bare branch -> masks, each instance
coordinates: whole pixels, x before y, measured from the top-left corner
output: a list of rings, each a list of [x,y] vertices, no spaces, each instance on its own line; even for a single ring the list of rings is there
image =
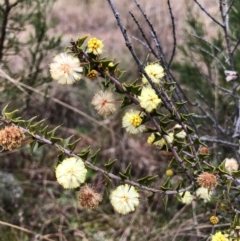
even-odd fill
[[[218,64],[222,66],[221,67],[225,70],[226,70],[226,66],[225,68],[224,64],[222,64],[220,60],[218,58],[208,51],[198,46],[195,46],[191,48],[194,49],[198,49],[212,57],[214,59],[215,59],[217,63],[220,63]]]
[[[90,160],[87,160],[83,162],[90,168],[109,177],[110,179],[114,179],[120,182],[124,183],[129,184],[143,190],[156,193],[163,193],[167,195],[171,195],[179,193],[184,192],[193,188],[193,184],[190,185],[184,188],[182,188],[178,190],[172,190],[164,191],[160,189],[151,188],[149,187],[127,179],[124,180],[110,172],[108,172],[92,164]],[[47,145],[52,146],[58,150],[60,150],[66,155],[72,157],[79,158],[79,156],[73,153],[68,149],[64,148],[64,147],[49,140],[44,137],[37,134],[34,134],[28,131],[28,129],[18,126],[24,133],[28,133],[31,136],[37,141],[41,143],[43,143]],[[1,121],[6,124],[7,124],[7,120],[0,116],[0,121]]]
[[[191,34],[192,36],[201,40],[208,44],[219,52],[225,60],[225,62],[229,64],[230,66],[229,59],[225,55],[222,50],[217,47],[217,46],[206,40],[200,36],[194,35],[196,34]]]
[[[171,18],[172,28],[173,44],[173,48],[171,57],[168,63],[168,68],[169,68],[175,55],[177,42],[176,35],[176,33],[174,17],[171,6],[170,1],[171,0],[167,0],[168,7]]]
[[[235,147],[239,147],[239,144],[225,141],[215,138],[211,137],[203,136],[199,138],[201,141],[206,142],[210,142],[217,143],[221,144],[225,146]]]
[[[8,19],[10,12],[11,8],[9,2],[9,0],[5,0],[5,8],[4,10],[2,23],[1,28],[0,45],[0,62],[2,61],[3,55],[4,44],[6,36],[7,31]]]
[[[230,65],[231,70],[234,70],[233,53],[232,55],[230,40],[228,32],[228,14],[225,14],[223,8],[223,4],[222,0],[219,0],[219,5],[220,11],[222,18],[223,23],[222,27],[224,32],[224,35],[225,39],[228,52],[229,57]]]
[[[151,46],[151,45],[144,32],[142,28],[138,22],[133,14],[133,13],[130,12],[130,16],[131,15],[139,30],[141,32],[142,36],[143,37],[147,44],[143,45],[146,46],[153,55],[158,59],[158,56],[157,55]]]
[[[223,24],[222,24],[217,20],[210,14],[209,14],[203,6],[196,0],[194,0],[194,1],[206,15],[211,18],[214,22],[223,28],[224,27]]]
[[[240,139],[240,101],[239,99],[238,108],[238,112],[239,110],[238,117],[235,128],[233,136],[233,138],[237,138]]]
[[[237,49],[240,43],[240,37],[237,42],[233,48],[231,54],[233,55]]]
[[[232,0],[227,9],[225,13],[225,16],[228,15],[228,14],[232,7],[235,1],[236,0]]]
[[[217,127],[217,130],[220,130],[222,134],[225,134],[225,130],[219,125],[218,120],[216,116],[214,111],[211,106],[205,98],[199,93],[198,94],[203,100],[207,105],[209,109],[211,112],[211,114],[203,108],[202,107],[199,103],[198,106],[198,107],[202,112],[203,113],[209,117],[209,118],[213,123],[216,129]]]

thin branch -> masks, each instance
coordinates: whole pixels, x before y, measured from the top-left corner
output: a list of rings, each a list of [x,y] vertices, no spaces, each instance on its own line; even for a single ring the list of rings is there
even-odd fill
[[[237,49],[240,43],[240,37],[237,42],[233,48],[231,54],[233,55]]]
[[[0,62],[2,62],[3,54],[4,44],[6,36],[7,31],[8,19],[10,12],[11,8],[9,2],[9,0],[5,0],[5,8],[4,10],[2,23],[1,28],[0,45]]]
[[[204,114],[208,115],[208,116],[213,123],[216,128],[221,131],[222,134],[225,134],[225,130],[219,125],[217,117],[213,109],[209,103],[204,97],[203,95],[198,92],[197,93],[202,99],[208,107],[211,112],[213,116],[212,116],[206,111],[202,108],[200,104],[199,105],[198,107],[201,109]]]
[[[144,69],[142,62],[140,61],[135,52],[129,40],[126,29],[123,24],[121,20],[118,12],[117,12],[112,0],[107,0],[115,16],[116,20],[125,40],[126,45],[131,53],[140,70],[147,79],[150,84],[157,94],[162,100],[166,108],[171,114],[171,116],[174,111],[176,120],[182,127],[183,129],[187,134],[187,137],[189,141],[190,146],[191,146],[195,161],[199,164],[198,162],[198,157],[190,135],[189,135],[185,125],[183,123],[180,115],[178,111],[165,91],[162,88],[161,93],[159,90],[155,85]],[[185,166],[181,159],[178,155],[174,148],[172,146],[168,141],[167,138],[164,138],[174,156],[183,169],[186,171],[188,177],[192,182],[193,180],[192,175],[189,174],[188,170],[186,170]],[[151,24],[146,15],[141,8],[141,7],[137,1],[138,0],[134,0],[142,13],[145,17],[145,19],[149,24],[151,29],[155,32],[152,25]],[[162,131],[158,124],[154,118],[151,118],[157,130],[162,135]],[[159,54],[161,54],[161,47],[159,43],[159,50]],[[154,40],[158,42],[157,38],[155,38],[155,34],[153,33]],[[165,70],[166,68],[165,59],[163,58],[163,59],[165,66]],[[201,166],[199,165],[200,170]]]
[[[193,200],[192,203],[192,210],[193,220],[194,226],[196,230],[197,234],[197,237],[200,237],[201,235],[200,229],[198,227],[198,221],[196,211],[197,208],[195,207],[197,206],[196,203],[197,203],[196,200]]]
[[[237,120],[234,131],[233,138],[240,138],[240,101],[239,99],[238,108],[238,113],[239,111]]]
[[[136,4],[141,13],[144,17],[149,27],[153,38],[155,43],[155,45],[158,51],[158,56],[161,61],[162,67],[163,65],[164,70],[167,74],[169,78],[169,79],[172,83],[172,79],[170,74],[169,73],[169,69],[167,64],[165,58],[162,47],[158,38],[155,30],[152,24],[145,13],[144,12],[141,6],[137,0],[134,0],[134,1]]]
[[[162,48],[160,42],[157,37],[155,30],[152,24],[145,13],[144,12],[137,0],[134,0],[137,6],[144,17],[151,31],[152,36],[154,40],[156,48],[157,48],[159,57],[160,58],[162,63],[161,63],[168,77],[167,81],[174,82],[174,78],[171,73],[169,69],[169,65],[167,65]],[[186,97],[185,96],[185,95],[181,88],[179,84],[175,81],[176,83],[176,87],[175,92],[178,98],[178,101],[183,102],[185,101],[183,99],[182,96]],[[197,129],[192,118],[193,117],[190,117],[190,121],[196,132],[197,132]],[[183,110],[185,113],[189,113],[186,107],[187,106],[183,106]],[[156,90],[157,94],[159,93]],[[139,70],[143,73],[141,70],[141,69]],[[175,98],[174,95],[173,98]],[[177,100],[174,101],[177,102]]]
[[[219,0],[219,6],[222,19],[223,23],[222,27],[224,32],[224,35],[225,39],[228,52],[229,57],[230,65],[231,70],[234,70],[233,53],[232,55],[230,40],[228,32],[228,14],[225,14],[223,8],[223,4],[222,0]]]
[[[221,67],[225,70],[226,70],[226,68],[217,57],[208,51],[198,46],[196,46],[192,47],[193,50],[196,49],[200,50],[205,53],[212,57],[212,58],[216,60],[217,63],[220,63],[218,64],[222,66]]]
[[[225,26],[217,20],[210,14],[209,14],[203,6],[196,0],[194,0],[194,1],[205,14],[210,18],[217,24],[223,28]]]
[[[166,101],[163,95],[160,91],[152,81],[150,77],[149,77],[144,69],[143,63],[140,60],[137,56],[137,55],[132,46],[126,30],[120,18],[119,14],[116,10],[112,1],[113,0],[107,0],[112,10],[117,21],[119,27],[125,40],[125,43],[128,48],[134,59],[137,64],[140,71],[147,79],[152,87],[156,92],[156,94],[160,97],[164,104],[164,105],[166,108],[171,114],[171,109],[169,105]],[[117,85],[121,87],[121,84],[120,83]]]
[[[223,92],[227,94],[226,95],[232,96],[233,98],[240,99],[240,97],[239,97],[235,94],[232,93],[232,91],[227,89],[215,84],[216,83],[214,83],[208,78],[207,77],[203,72],[201,72],[194,58],[192,57],[191,56],[191,60],[199,73],[205,80],[213,86],[217,88]]]
[[[218,143],[223,145],[226,146],[235,147],[239,147],[239,144],[226,141],[225,141],[211,137],[203,136],[199,138],[201,141],[206,142]]]
[[[35,236],[38,240],[39,238],[45,240],[50,241],[54,241],[54,240],[47,237],[46,236],[48,235],[44,235],[38,234],[28,229],[22,227],[16,226],[18,225],[13,225],[13,224],[2,221],[0,221],[0,225],[7,226],[11,228],[19,230],[26,233],[35,235]]]
[[[171,19],[172,27],[173,44],[172,54],[168,64],[168,68],[169,68],[175,55],[177,42],[176,35],[176,29],[175,24],[174,17],[171,6],[170,1],[171,0],[167,0],[168,7]]]
[[[130,36],[131,38],[135,40],[141,44],[146,48],[147,48],[149,52],[153,53],[150,47],[149,46],[149,45],[142,41],[138,38],[134,36]]]
[[[200,36],[198,36],[194,34],[190,34],[190,35],[203,41],[208,44],[219,52],[225,60],[225,62],[229,64],[230,66],[229,59],[224,55],[223,51],[216,46],[210,42],[206,40]]]
[[[174,156],[181,166],[186,172],[188,172],[183,162],[172,145],[165,136],[166,135],[162,135],[172,152]],[[120,90],[124,91],[124,90],[121,84],[118,80],[106,73],[99,72],[102,74],[106,75]],[[59,146],[52,143],[52,142],[38,135],[35,135],[34,138],[41,142],[42,142],[49,145],[54,145],[52,146],[58,147]],[[18,82],[20,85],[43,96],[43,97],[47,97],[49,96],[45,96],[45,94],[26,85],[22,83]],[[157,129],[157,131],[161,134],[162,132],[158,124],[154,118],[149,115],[151,114],[146,113],[149,119],[151,119]],[[9,76],[1,69],[0,68],[0,72],[1,76],[7,79],[11,79],[11,82],[17,82]],[[139,104],[139,103],[138,99],[129,93],[125,91],[129,98],[137,105]],[[62,104],[60,105],[67,106],[73,108],[65,103],[55,98],[50,98],[55,102]],[[94,166],[89,162],[90,163],[85,162],[88,164],[95,170],[104,173],[106,172]],[[108,177],[112,178],[110,177],[117,179],[117,180],[121,180],[121,178],[112,174]],[[65,154],[70,155],[68,154],[72,154],[69,150],[65,149],[64,150]],[[188,176],[190,180],[194,180],[193,179],[190,173],[187,173],[187,177]],[[87,117],[92,121],[97,121],[89,116]],[[135,187],[136,185],[140,186],[142,185],[134,183]],[[22,129],[26,132],[28,132],[28,130],[24,129]],[[80,113],[85,115],[87,115],[84,113]],[[185,128],[186,134],[187,132]],[[75,112],[75,107],[74,110]]]
[[[129,184],[143,190],[156,193],[163,193],[167,195],[171,195],[184,192],[193,188],[193,183],[190,185],[184,188],[182,188],[178,190],[172,190],[164,191],[160,189],[151,188],[149,187],[127,179],[124,180],[118,176],[112,173],[102,169],[92,164],[90,160],[86,160],[85,163],[88,167],[104,175],[109,177],[110,179],[114,179],[120,182],[124,183]],[[48,139],[40,135],[31,133],[29,130],[18,125],[18,129],[19,127],[24,133],[28,133],[35,140],[40,143],[46,144],[47,145],[52,146],[58,150],[59,150],[64,154],[71,157],[79,158],[79,156],[73,153],[68,149],[56,143],[54,143]],[[10,124],[8,120],[7,120],[2,117],[0,117],[0,121],[1,121],[5,124]]]
[[[153,55],[158,59],[158,56],[157,55],[151,46],[151,45],[144,32],[142,28],[138,22],[133,14],[134,13],[129,12],[137,26],[142,35],[142,36],[146,42],[147,44],[145,46],[147,45],[148,47],[148,48]]]
[[[232,7],[235,1],[236,0],[232,0],[227,9],[225,13],[225,16],[228,15],[228,14]]]

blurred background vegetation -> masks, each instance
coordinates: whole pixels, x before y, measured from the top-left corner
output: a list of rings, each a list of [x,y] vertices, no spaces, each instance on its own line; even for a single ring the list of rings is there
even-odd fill
[[[49,1],[43,0],[1,0],[0,5],[0,54],[1,68],[13,78],[34,89],[33,90],[22,88],[5,79],[0,78],[0,104],[2,109],[8,103],[10,109],[19,109],[19,115],[27,119],[37,115],[37,120],[46,119],[45,123],[53,128],[58,125],[62,125],[57,134],[64,138],[74,135],[73,139],[81,138],[76,151],[82,150],[90,146],[95,151],[100,148],[101,150],[98,156],[98,165],[102,166],[110,159],[118,159],[114,172],[125,169],[130,161],[135,172],[131,174],[137,179],[149,174],[157,174],[160,178],[153,185],[159,188],[167,179],[165,172],[172,154],[167,152],[158,152],[146,144],[147,134],[140,137],[133,137],[125,133],[121,127],[121,111],[105,119],[96,114],[90,103],[93,95],[101,87],[98,81],[83,80],[71,86],[59,86],[50,79],[48,66],[55,54],[62,52],[72,39],[89,34],[103,40],[105,45],[104,54],[120,63],[120,69],[126,70],[121,79],[124,82],[132,82],[139,77],[138,69],[126,47],[111,10],[106,0],[53,0]],[[64,190],[56,183],[55,174],[58,153],[53,149],[44,146],[38,149],[31,155],[29,147],[25,146],[16,152],[0,156],[1,175],[0,205],[1,221],[0,225],[1,241],[17,241],[38,240],[36,234],[46,235],[46,238],[62,241],[69,240],[74,241],[129,240],[205,240],[212,227],[208,220],[211,205],[207,208],[203,206],[198,207],[198,220],[205,225],[202,231],[203,236],[195,239],[190,228],[193,222],[191,214],[187,207],[176,201],[174,197],[169,197],[169,207],[166,211],[160,195],[151,197],[149,193],[142,194],[141,206],[135,213],[124,216],[114,213],[107,196],[98,209],[90,211],[82,210],[78,204],[75,191]],[[230,84],[226,84],[222,69],[214,63],[211,57],[195,47],[200,46],[212,52],[213,48],[194,35],[206,38],[218,47],[223,49],[223,37],[218,29],[214,28],[207,17],[190,1],[172,1],[172,8],[175,20],[177,44],[177,53],[172,65],[179,83],[185,91],[190,103],[189,108],[196,113],[200,110],[193,104],[197,102],[208,108],[208,103],[214,103],[213,109],[220,117],[221,124],[234,126],[231,112],[236,111],[235,105],[229,105],[232,101],[213,86],[212,82],[228,88]],[[166,1],[152,0],[147,1],[139,0],[153,24],[162,44],[166,58],[170,59],[173,43],[171,22]],[[122,0],[115,3],[126,26],[134,37],[132,41],[142,62],[149,62],[154,59],[137,39],[141,39],[141,35],[130,16],[129,10],[135,14],[143,28],[145,23],[138,12],[133,1]],[[215,135],[211,121],[207,119],[195,119],[201,134]],[[213,152],[216,162],[234,151],[230,148],[220,149],[213,145]],[[202,1],[202,3],[212,15],[219,14],[215,1]],[[88,182],[96,185],[104,179],[93,171],[88,173]],[[236,5],[236,14],[230,18],[233,28],[238,19],[240,6]],[[53,101],[52,97],[74,107],[70,109]],[[177,182],[180,177],[176,175],[170,181]],[[229,140],[232,133],[220,137]],[[19,229],[8,226],[6,223],[17,225]],[[232,31],[239,37],[236,27]],[[217,75],[211,71],[218,67]],[[234,57],[238,60],[239,50]],[[149,42],[153,41],[149,32]],[[25,232],[22,228],[26,228],[30,233]],[[103,193],[104,186],[99,191]]]

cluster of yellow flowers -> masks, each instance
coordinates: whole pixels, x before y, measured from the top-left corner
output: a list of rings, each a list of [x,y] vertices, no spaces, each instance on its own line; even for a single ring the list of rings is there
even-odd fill
[[[79,187],[83,183],[84,183],[86,178],[87,170],[83,161],[81,158],[71,157],[63,160],[56,168],[56,176],[58,183],[66,189],[71,189]],[[116,211],[122,214],[126,214],[130,212],[135,210],[139,203],[139,195],[134,187],[126,184],[124,185],[120,185],[117,189],[112,192],[110,196],[110,200],[113,206]],[[97,193],[91,186],[86,184],[80,188],[78,196],[79,203],[81,207],[88,209],[92,209],[97,207],[102,200],[101,194]]]
[[[54,62],[50,64],[50,72],[51,76],[54,80],[58,81],[59,84],[64,84],[71,85],[75,82],[81,79],[83,70],[83,68],[81,65],[80,60],[76,57],[68,53],[60,53],[54,57],[53,61]],[[93,53],[95,55],[101,54],[104,46],[102,42],[96,38],[91,38],[88,42],[88,48],[87,52],[89,53]],[[97,75],[96,71],[91,71],[89,74],[89,78],[93,79],[97,77]]]
[[[83,68],[78,58],[68,53],[62,53],[54,57],[53,61],[50,65],[50,71],[52,78],[60,84],[66,84],[71,85],[82,78]],[[77,188],[83,183],[85,182],[87,171],[84,162],[81,158],[70,157],[63,160],[56,168],[56,176],[58,183],[67,189]],[[120,213],[125,214],[135,210],[139,203],[139,195],[134,187],[126,184],[125,185],[121,185],[111,193],[110,200],[115,210]],[[106,90],[104,91],[100,91],[95,94],[91,102],[100,115],[107,116],[116,110],[115,103],[116,102],[113,95],[110,91]],[[103,196],[95,192],[94,188],[86,184],[79,189],[78,199],[81,206],[85,208],[90,209],[97,207]],[[133,134],[136,134],[145,130],[145,126],[141,124],[143,115],[139,111],[131,110],[126,113],[123,119],[123,125],[127,131]],[[151,111],[154,107],[150,106],[156,106],[161,102],[153,90],[148,87],[144,87],[141,96],[139,97],[140,101],[140,105],[148,111]],[[98,55],[102,53],[104,45],[103,45],[102,41],[96,38],[91,38],[87,44],[87,53]],[[96,79],[99,73],[95,70],[91,70],[86,76],[90,79]],[[144,100],[149,100],[145,104]],[[152,98],[153,104],[150,103]],[[109,66],[113,66],[111,62]],[[158,76],[153,77],[158,79]]]
[[[151,112],[156,109],[161,102],[162,102],[160,98],[158,96],[155,91],[151,86],[144,75],[143,74],[142,79],[143,84],[146,84],[146,86],[143,86],[140,96],[138,96],[139,104],[144,110],[150,113]],[[134,110],[130,109],[132,110],[127,111],[124,116],[122,121],[122,125],[126,130],[129,133],[133,134],[137,134],[142,132],[146,130],[146,126],[142,124],[142,119],[143,115],[144,114],[139,111]],[[151,80],[155,83],[160,83],[161,79],[164,75],[163,67],[156,63],[154,64],[150,64],[145,67],[145,71]]]
[[[161,85],[162,79],[165,75],[163,67],[158,63],[150,63],[145,68],[145,74],[142,75],[142,84],[141,93],[136,97],[139,102],[139,106],[143,109],[139,110],[129,109],[124,115],[122,119],[122,125],[129,134],[137,134],[148,131],[144,121],[147,114],[152,112],[159,107],[162,101],[152,87],[148,80],[150,79],[158,88]],[[65,84],[70,85],[82,78],[83,68],[79,58],[68,53],[62,53],[54,57],[53,61],[50,65],[50,71],[52,78],[60,84]],[[87,170],[83,161],[81,158],[70,157],[62,161],[56,168],[56,177],[58,182],[65,188],[69,189],[78,187],[85,182]],[[110,194],[110,198],[112,205],[117,212],[124,214],[131,212],[139,205],[139,195],[134,187],[126,184],[120,186]],[[218,185],[218,181],[216,175],[207,172],[203,172],[197,177],[197,182],[200,186],[193,195],[188,191],[182,193],[181,200],[183,204],[190,204],[196,198],[202,199],[206,202],[210,201],[212,196],[212,190]],[[116,111],[116,101],[112,92],[108,90],[96,92],[91,102],[99,115],[107,116]],[[166,147],[174,142],[174,138],[183,139],[187,136],[181,125],[176,124],[169,132],[163,136],[156,132],[151,134],[147,139],[148,144],[157,146],[161,148]],[[95,208],[102,199],[101,195],[95,192],[94,188],[89,185],[84,185],[80,190],[78,197],[80,205],[87,208]],[[97,56],[102,54],[104,45],[102,41],[96,38],[91,38],[88,42],[86,48],[89,56]],[[232,158],[226,158],[224,161],[225,170],[230,173],[238,170],[238,162]],[[90,79],[95,80],[99,75],[98,71],[92,69],[85,75]],[[208,154],[209,150],[203,146],[199,153],[204,154]],[[211,240],[220,240],[221,233],[216,233]],[[166,173],[169,177],[174,174],[172,170],[168,170]],[[113,62],[108,65],[113,67]]]
[[[140,106],[148,112],[152,112],[153,110],[157,108],[158,105],[162,102],[157,95],[154,89],[153,90],[147,79],[145,75],[143,75],[142,78],[142,83],[147,85],[142,88],[141,94],[138,98],[139,100]],[[165,75],[162,66],[157,63],[152,63],[148,65],[147,65],[144,70],[153,83],[158,84],[162,81],[161,80],[164,76]]]
[[[50,72],[53,79],[58,81],[58,83],[71,85],[75,82],[81,79],[83,70],[83,68],[78,58],[67,53],[62,53],[54,57],[53,61],[50,65]],[[142,88],[140,96],[138,96],[139,104],[145,111],[150,112],[157,108],[160,103],[161,103],[161,99],[157,95],[155,91],[148,82],[146,77],[143,74],[142,81],[145,86]],[[115,102],[116,102],[113,95],[110,91],[100,91],[95,94],[91,102],[100,115],[107,116],[116,111]],[[122,120],[122,124],[126,131],[132,134],[137,134],[146,130],[145,126],[142,123],[142,114],[140,114],[140,111],[130,110],[125,115]],[[149,77],[154,83],[159,84],[164,76],[164,71],[161,65],[157,63],[151,63],[145,67],[146,73]],[[96,38],[90,38],[87,44],[87,52],[96,55],[102,54],[104,45],[102,41]],[[93,79],[97,78],[98,74],[97,70],[91,70],[87,75],[88,79]]]

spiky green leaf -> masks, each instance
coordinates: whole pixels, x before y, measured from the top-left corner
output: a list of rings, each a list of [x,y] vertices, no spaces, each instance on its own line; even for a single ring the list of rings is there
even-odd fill
[[[99,148],[95,153],[91,156],[90,157],[92,163],[95,164],[97,156],[100,150]]]
[[[113,166],[117,160],[118,159],[115,159],[111,161],[110,159],[107,164],[104,165],[107,171],[110,172],[111,172]]]
[[[168,199],[168,195],[166,195],[162,198],[162,202],[163,200],[165,211],[167,209]]]
[[[44,118],[43,120],[42,120],[38,122],[33,125],[31,125],[27,128],[32,132],[34,132],[38,131],[40,127],[45,120]]]
[[[76,42],[78,48],[82,48],[81,47],[85,41],[89,36],[87,35],[81,38],[78,38]]]
[[[89,154],[91,150],[91,147],[86,148],[88,149],[82,151],[78,153],[77,152],[77,156],[78,156],[84,160],[87,160]]]
[[[126,96],[125,96],[122,102],[120,107],[123,108],[127,106],[132,104],[133,103],[131,99],[130,99]]]
[[[52,130],[48,132],[47,131],[46,137],[49,138],[53,137],[56,131],[61,125],[57,126]]]
[[[75,150],[76,146],[79,142],[81,139],[80,137],[79,139],[78,139],[72,143],[69,143],[67,146],[68,149],[72,152]]]

